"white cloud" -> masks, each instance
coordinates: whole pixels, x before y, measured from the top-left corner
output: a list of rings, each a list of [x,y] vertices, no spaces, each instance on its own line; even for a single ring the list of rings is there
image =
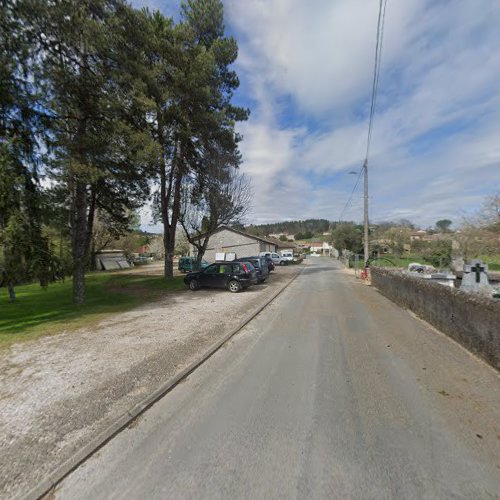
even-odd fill
[[[374,55],[378,2],[362,0],[224,0],[227,24],[237,37],[240,53],[236,66],[246,97],[257,103],[248,122],[237,125],[244,136],[242,170],[252,178],[255,194],[250,222],[264,222],[295,218],[322,217],[337,219],[350,195],[355,178],[347,173],[360,167],[365,155],[368,111]],[[459,214],[479,205],[484,196],[500,189],[500,100],[497,89],[500,78],[500,2],[489,0],[402,0],[388,1],[379,95],[370,160],[370,211],[372,219],[409,218],[425,226],[444,216],[456,221]],[[134,0],[134,4],[160,8],[168,15],[178,14],[180,1]],[[358,189],[344,217],[356,220],[362,220],[362,193]]]
[[[252,176],[256,189],[254,214],[259,221],[284,219],[275,214],[293,214],[294,218],[315,216],[336,219],[347,199],[354,179],[340,176],[337,184],[321,186],[309,180],[310,176],[338,174],[360,166],[365,154],[367,123],[365,118],[369,100],[378,2],[351,0],[304,2],[299,0],[251,1],[230,0],[225,3],[229,21],[239,35],[240,57],[236,68],[258,104],[249,121],[240,128],[246,137],[243,144],[244,170]],[[485,195],[500,187],[500,152],[497,139],[500,134],[500,101],[497,97],[497,86],[500,79],[500,36],[497,27],[500,22],[500,1],[406,1],[388,3],[380,91],[370,158],[371,212],[376,218],[405,217],[427,224],[477,203]],[[356,192],[349,217],[361,219],[360,196]],[[283,97],[288,97],[294,118],[292,127],[282,103]]]
[[[306,113],[320,114],[349,107],[360,95],[364,95],[371,82],[376,35],[377,3],[358,0],[304,2],[300,0],[259,0],[248,2],[234,0],[226,2],[226,9],[231,23],[244,35],[239,66],[251,73],[257,71],[260,79],[264,80],[281,92],[289,93]],[[403,6],[398,1],[391,6],[387,18],[386,38],[389,42],[407,30],[420,2],[416,0],[407,0]],[[395,51],[391,47],[383,53],[389,63],[402,48],[399,42]]]

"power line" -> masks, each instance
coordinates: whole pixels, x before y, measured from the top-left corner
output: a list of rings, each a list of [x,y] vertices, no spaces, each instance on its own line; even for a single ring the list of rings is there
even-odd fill
[[[379,12],[377,26],[377,34],[374,69],[374,75],[372,87],[372,96],[369,121],[366,155],[363,165],[364,179],[364,254],[365,266],[368,266],[369,252],[369,218],[368,181],[368,160],[373,128],[373,123],[376,105],[382,54],[383,37],[387,0],[379,0]]]
[[[374,69],[374,75],[372,87],[372,96],[369,121],[366,155],[363,165],[364,177],[364,253],[365,267],[368,267],[369,257],[369,206],[368,160],[373,128],[373,122],[375,111],[381,63],[382,51],[383,37],[387,0],[380,0],[379,5],[379,11],[377,27],[377,34]]]
[[[351,204],[353,196],[359,183],[363,170],[361,169],[358,173],[358,175],[356,181],[349,197],[338,219],[340,221],[341,221],[344,214],[348,208]]]
[[[382,47],[386,12],[387,0],[379,0],[379,11],[378,15],[374,65],[372,87],[372,92],[369,119],[366,152],[365,159],[359,173],[349,197],[338,219],[340,221],[346,211],[351,205],[354,194],[357,188],[362,174],[364,173],[367,178],[367,166],[372,137],[374,117],[375,113],[378,90],[379,79],[382,55]],[[367,193],[365,193],[365,198],[367,197]]]
[[[379,10],[377,26],[377,31],[375,55],[374,69],[373,74],[372,93],[369,120],[366,152],[365,161],[368,159],[371,142],[373,127],[373,123],[378,92],[378,87],[381,63],[383,38],[385,19],[387,0],[379,0]]]

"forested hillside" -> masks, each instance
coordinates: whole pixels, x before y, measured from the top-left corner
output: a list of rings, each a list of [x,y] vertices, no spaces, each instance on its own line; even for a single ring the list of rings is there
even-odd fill
[[[312,235],[319,234],[330,231],[336,224],[325,219],[306,219],[308,220],[288,221],[258,225],[250,225],[243,228],[249,233],[262,236],[273,234],[283,233],[293,235],[298,233],[303,234],[312,233]]]

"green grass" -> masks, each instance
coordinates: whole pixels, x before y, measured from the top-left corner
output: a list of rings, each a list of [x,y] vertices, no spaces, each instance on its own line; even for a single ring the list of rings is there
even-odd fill
[[[484,262],[487,263],[490,271],[500,271],[500,255],[496,254],[498,255],[488,256],[482,256],[478,257]]]
[[[401,257],[397,257],[390,254],[382,254],[380,259],[372,260],[372,264],[376,266],[383,267],[390,267],[407,268],[410,263],[418,262],[422,264],[427,264],[421,256],[411,255],[406,255]]]
[[[371,265],[382,267],[402,267],[406,268],[409,263],[415,262],[419,262],[419,259],[418,257],[412,256],[407,256],[400,258],[394,256],[389,254],[382,254],[379,259],[370,259]],[[364,266],[363,258],[361,255],[359,258],[358,267],[360,268]],[[350,258],[350,267],[354,267],[354,258]],[[420,262],[422,262],[421,258]]]
[[[42,289],[37,283],[16,287],[17,300],[13,303],[9,302],[6,289],[0,289],[0,347],[24,340],[30,340],[43,335],[55,334],[65,330],[72,330],[84,326],[92,326],[109,314],[125,311],[149,301],[159,300],[166,292],[184,289],[183,277],[177,277],[170,281],[166,281],[162,277],[133,275],[122,275],[114,273],[97,273],[86,276],[86,303],[79,307],[72,303],[72,281],[53,283],[46,289]]]

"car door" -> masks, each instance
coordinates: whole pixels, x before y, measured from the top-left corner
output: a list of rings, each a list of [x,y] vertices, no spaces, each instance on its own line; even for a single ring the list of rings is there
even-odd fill
[[[203,286],[212,287],[217,286],[217,283],[219,275],[219,264],[215,263],[217,264],[212,264],[207,267],[202,271],[201,271],[199,275],[200,285]]]
[[[266,278],[268,276],[269,272],[268,266],[266,261],[264,258],[260,258],[259,261],[260,268],[261,272],[261,276],[262,278]]]
[[[232,267],[233,267],[232,263],[228,262],[229,263],[219,264],[219,270],[217,278],[214,286],[221,288],[226,288],[230,277],[232,274]]]
[[[251,264],[255,267],[255,269],[258,279],[262,279],[262,270],[260,258],[256,258],[258,259],[251,259],[249,260]]]

